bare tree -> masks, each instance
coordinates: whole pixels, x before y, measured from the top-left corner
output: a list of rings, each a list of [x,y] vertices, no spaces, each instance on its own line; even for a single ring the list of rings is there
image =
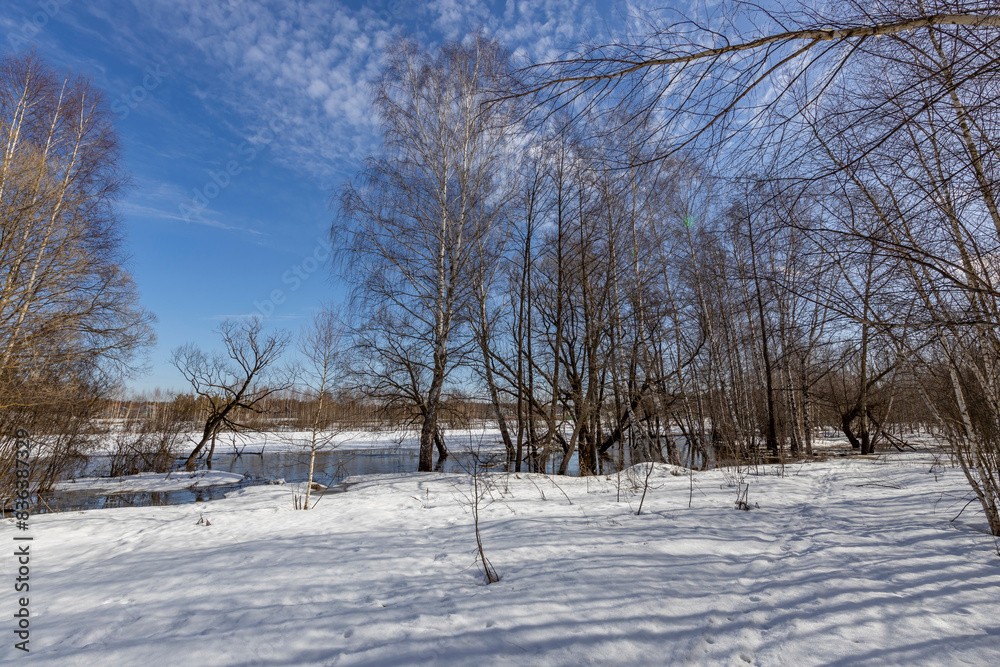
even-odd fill
[[[997,438],[1000,397],[996,388],[1000,307],[995,260],[1000,241],[1000,219],[995,194],[998,177],[995,46],[1000,38],[996,30],[974,32],[958,28],[947,31],[927,29],[881,48],[882,59],[893,64],[880,70],[859,70],[853,82],[869,86],[867,105],[877,104],[884,113],[877,119],[858,108],[857,93],[847,84],[812,116],[810,129],[819,169],[830,171],[831,199],[849,205],[831,209],[830,244],[861,247],[892,271],[860,276],[864,283],[853,291],[863,297],[874,280],[879,280],[878,299],[861,299],[864,309],[857,321],[889,340],[945,433],[995,536],[1000,534],[1000,445]],[[885,125],[898,128],[891,141],[883,141]]]
[[[115,204],[126,184],[113,117],[100,91],[82,76],[58,74],[34,54],[0,56],[0,432],[5,435],[20,427],[29,431],[47,466],[33,477],[33,485],[46,488],[64,468],[82,461],[94,433],[93,420],[100,410],[100,398],[108,394],[118,380],[142,369],[142,353],[153,341],[152,316],[141,308],[135,283],[127,269]],[[5,485],[14,458],[4,442],[0,454],[0,481]]]
[[[345,226],[334,231],[344,234],[343,245],[364,327],[358,337],[368,359],[362,373],[367,389],[382,400],[412,405],[420,425],[419,471],[431,470],[434,442],[441,448],[438,421],[443,392],[454,367],[470,352],[472,342],[462,329],[475,301],[479,256],[506,202],[503,195],[511,120],[507,105],[487,105],[488,92],[503,87],[509,73],[508,56],[498,43],[476,36],[464,44],[450,43],[431,55],[409,40],[395,40],[386,53],[387,64],[375,85],[375,108],[383,124],[384,154],[370,158],[358,182],[344,189],[341,202]]]
[[[745,148],[772,150],[779,142],[787,152],[787,108],[799,83],[798,109],[821,100],[832,83],[858,61],[879,51],[875,37],[904,43],[922,30],[947,36],[957,30],[972,37],[967,41],[996,62],[995,29],[1000,26],[997,4],[988,0],[897,0],[873,5],[862,0],[845,0],[820,6],[804,1],[775,2],[767,5],[743,0],[730,0],[711,7],[699,5],[690,16],[671,9],[649,13],[638,22],[644,31],[604,46],[585,46],[568,58],[528,67],[529,81],[513,95],[527,95],[549,109],[572,109],[578,119],[587,119],[589,113],[624,107],[651,120],[643,140],[651,146],[647,159],[660,159],[681,152],[725,149],[730,166],[752,169],[760,153]],[[900,126],[885,125],[880,139],[885,140],[900,130]],[[926,80],[942,70],[936,68],[918,73],[918,80]],[[871,117],[878,117],[882,109],[869,107]],[[941,88],[935,93],[939,100],[949,93]],[[632,157],[622,155],[623,167]]]
[[[118,220],[113,205],[127,182],[121,171],[119,151],[110,113],[100,92],[79,76],[60,77],[33,55],[18,57],[9,56],[0,61],[0,214],[3,222],[0,237],[0,371],[6,384],[37,368],[38,363],[104,365],[109,370],[128,371],[136,350],[152,342],[151,317],[138,306],[138,290],[123,264]]]
[[[192,471],[204,446],[213,443],[207,458],[210,467],[216,437],[224,430],[239,432],[247,429],[249,418],[264,411],[265,399],[292,386],[292,381],[287,373],[275,371],[274,365],[287,346],[288,336],[284,333],[264,335],[261,320],[255,318],[239,322],[228,320],[223,322],[217,330],[223,342],[225,353],[207,354],[191,343],[174,350],[170,361],[192,386],[194,393],[201,401],[205,422],[200,439],[185,461],[185,468]]]
[[[300,338],[299,349],[304,359],[300,377],[314,401],[310,423],[310,449],[309,470],[303,509],[308,510],[314,477],[316,453],[321,449],[329,446],[337,433],[331,414],[332,397],[342,373],[345,335],[343,325],[334,309],[328,306],[319,312]]]

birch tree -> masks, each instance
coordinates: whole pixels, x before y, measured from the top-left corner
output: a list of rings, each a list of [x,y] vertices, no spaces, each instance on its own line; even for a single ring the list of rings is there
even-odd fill
[[[331,412],[334,392],[340,379],[343,368],[344,339],[343,326],[336,312],[330,307],[326,307],[314,317],[309,327],[304,330],[299,342],[299,349],[304,359],[300,380],[308,390],[313,401],[310,418],[309,469],[303,509],[309,509],[315,470],[316,453],[329,446],[339,429],[334,428]]]
[[[65,467],[83,461],[101,401],[117,382],[143,368],[143,353],[153,341],[152,316],[140,306],[138,290],[127,266],[116,203],[127,182],[110,110],[100,91],[82,76],[59,73],[33,54],[0,56],[0,433],[6,435],[18,428],[28,429],[36,443],[46,448],[47,464],[33,479],[34,486],[48,486]],[[12,441],[0,440],[0,485],[7,480],[13,460]]]
[[[847,0],[819,5],[804,0],[764,3],[730,0],[711,6],[697,4],[689,15],[675,10],[656,10],[638,17],[641,30],[608,44],[582,46],[562,59],[529,67],[525,89],[514,94],[529,95],[537,104],[553,109],[575,108],[579,121],[588,123],[592,113],[613,114],[624,108],[650,121],[642,140],[650,146],[646,159],[657,160],[679,154],[724,152],[730,167],[752,171],[759,165],[760,151],[796,150],[789,136],[790,109],[802,109],[822,100],[831,86],[862,61],[880,58],[879,42],[907,43],[923,32],[947,37],[959,31],[970,45],[995,64],[999,55],[992,45],[1000,20],[997,4],[988,0],[893,0],[874,4],[860,0]],[[917,81],[927,81],[944,71],[939,63],[917,73]],[[880,139],[884,142],[904,128],[885,123]],[[877,119],[883,109],[868,104],[866,113]],[[936,98],[948,95],[947,90],[939,87]],[[629,157],[622,155],[622,166],[627,166]]]
[[[0,405],[31,403],[28,381],[16,391],[22,398],[13,399],[14,388],[34,374],[37,380],[45,376],[44,368],[87,368],[92,371],[127,372],[133,369],[134,353],[153,341],[152,317],[138,305],[138,292],[124,262],[115,203],[125,184],[112,118],[100,92],[80,76],[60,76],[32,55],[0,59],[0,348],[0,384],[9,390]]]
[[[440,441],[438,422],[443,393],[453,371],[475,348],[466,323],[475,309],[480,249],[489,245],[488,239],[504,209],[507,142],[514,125],[508,104],[487,104],[494,91],[510,86],[508,56],[498,43],[477,35],[462,43],[450,43],[430,54],[410,40],[395,40],[386,53],[386,65],[374,85],[375,107],[383,130],[383,151],[369,158],[356,181],[344,189],[341,198],[342,221],[334,229],[341,237],[348,278],[354,282],[353,300],[360,322],[358,334],[368,360],[361,374],[369,392],[385,400],[406,403],[415,409],[420,428],[419,471],[431,471],[434,444]]]

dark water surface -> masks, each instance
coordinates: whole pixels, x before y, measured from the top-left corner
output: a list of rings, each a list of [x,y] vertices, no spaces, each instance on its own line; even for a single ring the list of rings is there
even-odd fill
[[[210,469],[241,474],[245,478],[239,483],[173,491],[149,492],[109,493],[105,490],[65,490],[46,495],[35,503],[35,512],[81,510],[107,508],[157,506],[209,501],[220,498],[235,490],[255,485],[285,482],[290,483],[304,482],[308,479],[309,457],[307,453],[291,451],[249,453],[245,452],[240,455],[233,453],[215,454]],[[343,491],[345,487],[337,487],[349,475],[390,473],[395,474],[416,472],[418,465],[418,451],[406,449],[340,449],[333,451],[317,452],[313,480],[330,488],[332,492]],[[462,473],[470,471],[471,461],[467,454],[454,453],[440,463],[435,456],[436,471]],[[83,476],[101,476],[102,471],[107,469],[107,457],[94,456]],[[568,470],[569,474],[578,474],[575,455]]]
[[[172,491],[148,492],[109,493],[105,490],[63,490],[38,499],[34,505],[36,512],[85,510],[105,508],[157,506],[212,501],[241,488],[264,484],[305,482],[308,478],[309,456],[308,451],[267,451],[266,446],[255,452],[217,451],[210,466],[211,470],[235,473],[244,476],[239,483]],[[347,490],[341,483],[351,475],[414,473],[418,467],[418,450],[400,447],[355,449],[346,448],[317,452],[313,480],[330,488],[329,493]],[[452,453],[443,461],[438,460],[435,451],[435,471],[466,474],[473,468],[471,454],[460,450]],[[107,456],[92,456],[79,477],[101,477],[107,474],[109,463]],[[490,448],[482,450],[480,461],[492,457],[497,463],[490,468],[502,471],[506,465],[501,444],[485,443]],[[614,459],[601,458],[601,474],[614,472],[620,468]],[[560,456],[550,456],[544,471],[555,475],[561,461]],[[578,459],[574,452],[567,467],[567,475],[579,475]],[[625,465],[629,465],[628,452],[624,449]],[[686,447],[677,442],[686,455]],[[184,463],[181,458],[177,463],[178,468]],[[526,463],[521,470],[528,470]],[[612,450],[609,454],[620,454]]]

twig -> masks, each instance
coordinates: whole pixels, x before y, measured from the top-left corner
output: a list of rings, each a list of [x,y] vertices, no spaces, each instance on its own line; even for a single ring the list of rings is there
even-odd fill
[[[978,499],[974,497],[966,503],[956,516],[949,521],[953,522],[958,519],[968,506]]]

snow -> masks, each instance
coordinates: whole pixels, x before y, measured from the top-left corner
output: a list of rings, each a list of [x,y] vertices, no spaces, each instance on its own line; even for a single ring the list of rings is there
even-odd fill
[[[953,521],[970,497],[962,472],[912,457],[834,459],[809,464],[764,467],[745,477],[731,470],[698,472],[656,465],[640,516],[635,513],[642,493],[643,465],[622,476],[575,478],[497,474],[480,510],[483,544],[502,580],[487,586],[475,563],[469,477],[455,474],[384,475],[355,478],[347,493],[326,495],[309,512],[291,509],[297,485],[249,487],[208,503],[39,515],[32,518],[31,665],[511,665],[664,664],[721,665],[1000,664],[1000,557],[974,502]],[[737,484],[749,483],[750,512],[734,509]],[[8,541],[15,532],[9,521],[0,523]],[[1,658],[15,654],[10,637]],[[8,582],[14,567],[5,559]]]

